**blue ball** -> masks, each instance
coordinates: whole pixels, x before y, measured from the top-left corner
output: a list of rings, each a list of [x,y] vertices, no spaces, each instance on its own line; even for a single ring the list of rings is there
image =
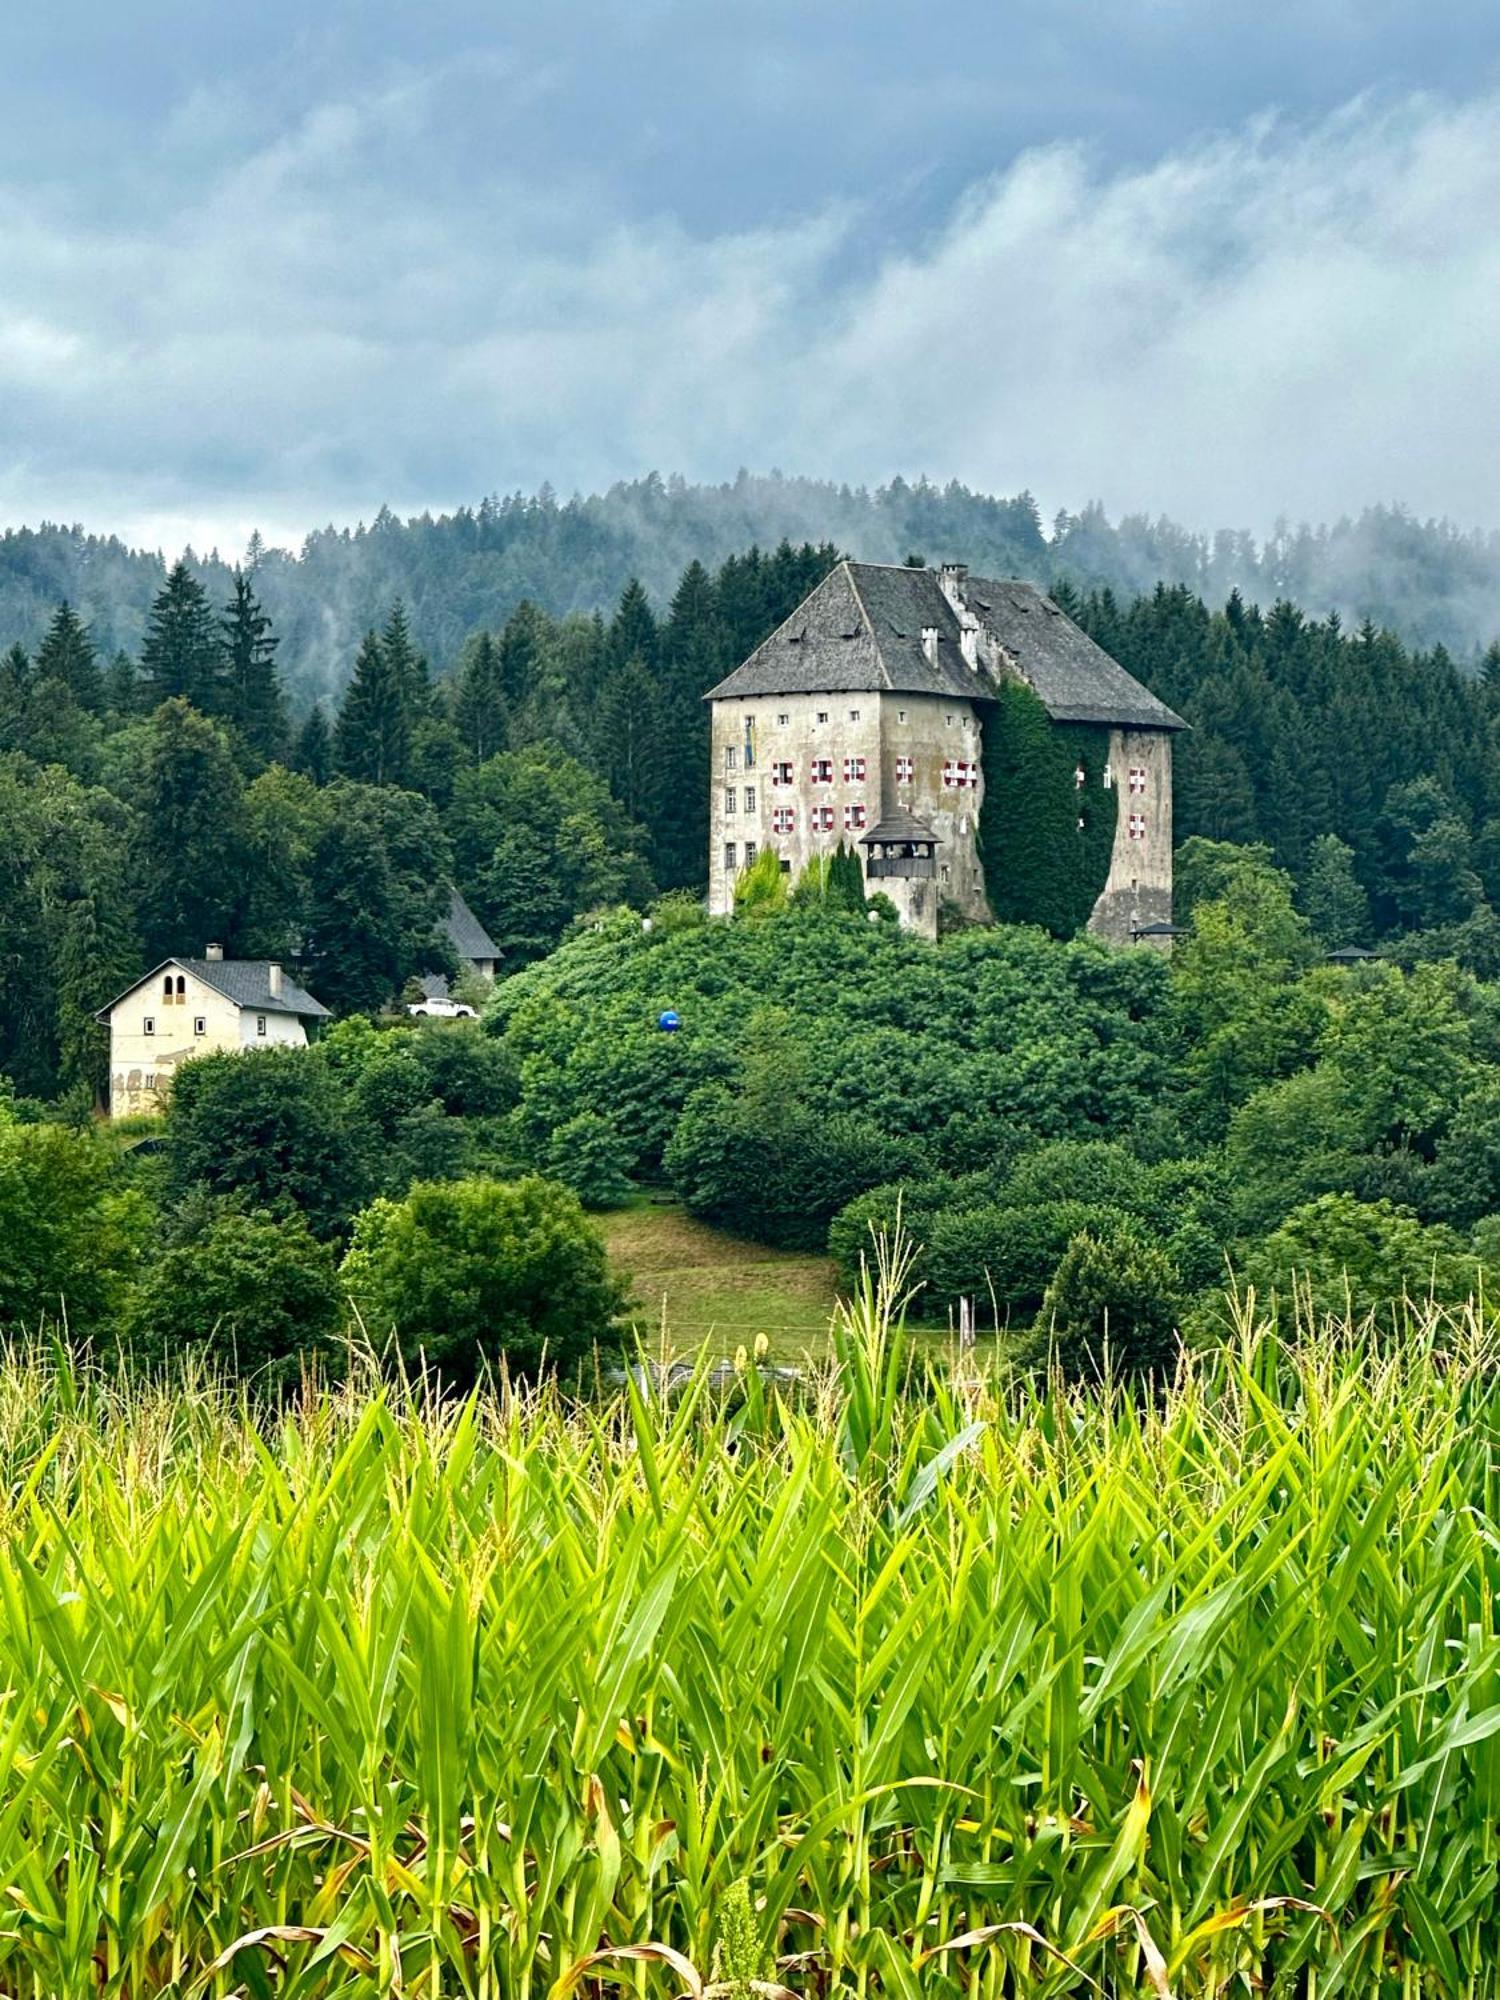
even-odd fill
[[[675,1032],[680,1026],[680,1018],[675,1010],[665,1010],[658,1017],[658,1027],[665,1032]]]

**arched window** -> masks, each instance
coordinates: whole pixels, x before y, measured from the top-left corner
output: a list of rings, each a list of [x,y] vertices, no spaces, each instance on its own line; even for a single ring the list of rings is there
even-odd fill
[[[182,1004],[185,1000],[185,975],[178,974],[176,982],[176,991],[178,1004]]]
[[[163,1005],[173,1005],[173,977],[169,974],[164,977],[163,988]]]

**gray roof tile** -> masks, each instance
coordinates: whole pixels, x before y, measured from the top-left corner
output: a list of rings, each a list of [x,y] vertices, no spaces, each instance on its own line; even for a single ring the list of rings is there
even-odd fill
[[[878,691],[922,693],[981,701],[995,699],[995,682],[963,660],[961,622],[935,570],[844,562],[838,565],[785,622],[736,670],[709,692],[708,699],[748,698],[786,693]],[[964,601],[1001,649],[1011,670],[1033,687],[1055,720],[1176,730],[1184,723],[1081,630],[1052,600],[1029,584],[967,578],[962,586]],[[922,640],[925,629],[936,633],[931,658]]]
[[[501,955],[499,948],[487,933],[463,898],[456,889],[450,889],[450,906],[445,929],[457,955],[468,960],[498,960]]]

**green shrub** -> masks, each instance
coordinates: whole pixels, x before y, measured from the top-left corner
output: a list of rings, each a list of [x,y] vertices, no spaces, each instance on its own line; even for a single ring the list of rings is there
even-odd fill
[[[92,1131],[78,1133],[54,1124],[18,1124],[0,1107],[0,1329],[34,1328],[44,1319],[65,1319],[76,1332],[102,1330],[119,1304],[151,1217],[148,1204],[133,1187],[114,1149]]]
[[[1175,1366],[1182,1309],[1179,1273],[1167,1254],[1125,1225],[1108,1232],[1078,1234],[1068,1243],[1043,1299],[1029,1349],[1033,1359],[1049,1359],[1071,1378],[1092,1379],[1108,1371],[1136,1377],[1150,1375],[1159,1382],[1169,1379]]]
[[[1243,1276],[1261,1292],[1290,1299],[1295,1287],[1319,1311],[1362,1314],[1373,1311],[1390,1320],[1404,1298],[1457,1306],[1476,1293],[1481,1277],[1479,1261],[1456,1231],[1443,1224],[1424,1225],[1414,1214],[1387,1201],[1365,1202],[1346,1194],[1328,1193],[1298,1207],[1248,1256]]]
[[[618,1205],[632,1193],[628,1172],[633,1160],[632,1149],[608,1118],[586,1109],[552,1131],[544,1159],[545,1172],[572,1190],[587,1209],[604,1209]]]
[[[157,1256],[133,1291],[123,1323],[123,1341],[133,1358],[154,1364],[170,1362],[187,1348],[205,1349],[216,1365],[242,1376],[276,1380],[295,1378],[304,1360],[333,1355],[344,1311],[333,1250],[315,1240],[301,1217],[275,1219],[230,1211],[217,1214],[200,1235]]]
[[[940,1214],[932,1228],[926,1261],[929,1310],[949,1312],[963,1296],[973,1299],[982,1315],[992,1304],[1000,1317],[1034,1314],[1070,1238],[1085,1230],[1108,1230],[1129,1222],[1121,1210],[1084,1201],[1049,1201],[1021,1207],[998,1203]]]
[[[415,1185],[402,1200],[378,1200],[356,1218],[352,1246],[342,1265],[342,1279],[375,1342],[393,1333],[403,1357],[429,1361],[447,1382],[469,1384],[489,1362],[503,1362],[518,1373],[533,1374],[544,1365],[564,1371],[612,1332],[626,1299],[609,1272],[604,1247],[571,1191],[539,1175],[512,1182],[479,1179]]]

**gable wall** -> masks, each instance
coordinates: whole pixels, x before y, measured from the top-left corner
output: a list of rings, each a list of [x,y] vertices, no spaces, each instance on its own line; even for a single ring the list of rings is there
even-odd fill
[[[110,1012],[110,1113],[116,1116],[160,1111],[173,1074],[181,1063],[207,1053],[275,1042],[300,1045],[307,1041],[300,1016],[274,1013],[266,1015],[267,1035],[264,1040],[256,1034],[257,1015],[246,1013],[191,972],[184,972],[186,991],[182,1002],[164,1003],[162,971],[122,998]],[[194,1029],[200,1016],[206,1030],[200,1037]],[[145,1033],[145,1020],[154,1022],[154,1033]],[[178,968],[171,973],[175,990]]]

